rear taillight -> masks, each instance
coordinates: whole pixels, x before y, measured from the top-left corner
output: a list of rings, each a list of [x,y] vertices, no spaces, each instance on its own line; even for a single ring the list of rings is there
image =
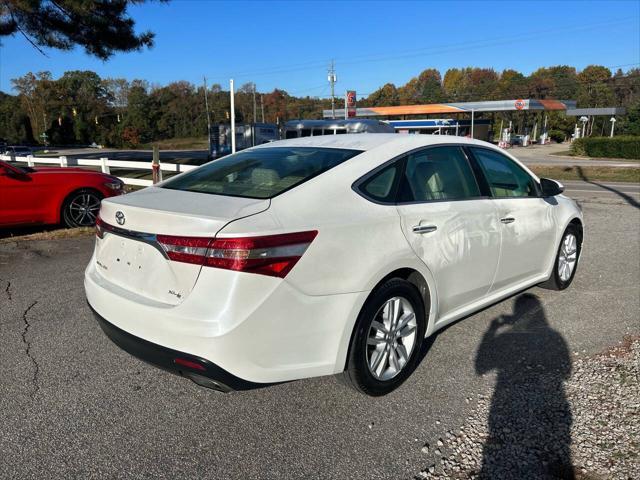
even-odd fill
[[[212,239],[197,237],[180,237],[164,235],[157,235],[157,241],[163,248],[171,260],[202,265],[212,267],[266,275],[284,278],[292,269],[317,235],[317,231],[307,231],[292,233],[266,236]]]
[[[101,239],[103,238],[104,234],[104,226],[103,228],[104,223],[100,217],[99,216],[96,220],[95,228],[96,230],[96,236]]]
[[[208,248],[212,241],[210,238],[194,237],[183,237],[164,235],[157,235],[157,240],[171,260],[185,263],[189,263],[202,265]]]

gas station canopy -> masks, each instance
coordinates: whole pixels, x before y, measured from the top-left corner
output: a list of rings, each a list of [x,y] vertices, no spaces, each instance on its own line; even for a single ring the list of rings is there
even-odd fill
[[[570,100],[548,100],[526,99],[471,102],[448,103],[419,105],[376,107],[357,108],[355,117],[393,116],[439,114],[514,111],[528,110],[533,111],[558,110],[564,111],[576,108],[576,101]],[[345,114],[344,109],[335,109],[336,118],[344,118]],[[332,118],[332,110],[323,110],[323,118]]]
[[[595,108],[567,109],[566,115],[571,116],[607,116],[624,115],[626,111],[625,107],[605,107],[603,108]]]

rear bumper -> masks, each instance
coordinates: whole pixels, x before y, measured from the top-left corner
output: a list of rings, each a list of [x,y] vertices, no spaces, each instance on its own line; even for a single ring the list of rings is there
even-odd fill
[[[85,290],[88,303],[95,312],[112,326],[136,339],[167,349],[171,352],[185,353],[184,358],[206,360],[206,367],[214,366],[207,373],[232,389],[241,388],[234,383],[234,378],[247,381],[251,387],[337,373],[343,371],[353,325],[368,293],[362,292],[322,296],[311,296],[303,294],[285,281],[266,276],[215,269],[204,269],[191,293],[178,305],[168,305],[149,300],[113,284],[101,277],[92,258],[85,275]],[[173,371],[175,367],[172,360],[143,359]],[[130,351],[126,346],[115,340],[125,350]],[[143,356],[131,350],[132,355]]]
[[[235,390],[248,390],[272,385],[275,383],[257,383],[244,380],[228,372],[214,363],[199,357],[158,345],[130,334],[110,323],[92,309],[93,313],[102,330],[113,343],[128,353],[150,364],[167,371],[190,379],[199,385],[216,390],[224,392]],[[177,359],[193,363],[199,367],[193,368],[175,363]]]

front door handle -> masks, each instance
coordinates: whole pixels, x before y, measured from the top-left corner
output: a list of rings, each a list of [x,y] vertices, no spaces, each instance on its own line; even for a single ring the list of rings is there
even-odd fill
[[[422,234],[429,233],[433,232],[437,230],[437,226],[433,225],[415,225],[417,226],[413,226],[412,231],[417,234]]]
[[[509,224],[515,222],[515,218],[511,217],[506,217],[499,220],[504,224]]]

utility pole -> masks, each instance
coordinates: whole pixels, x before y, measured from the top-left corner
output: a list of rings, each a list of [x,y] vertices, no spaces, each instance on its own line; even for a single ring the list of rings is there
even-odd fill
[[[252,83],[253,89],[253,122],[254,124],[257,123],[256,103],[256,86],[255,82]]]
[[[209,109],[208,102],[208,93],[207,86],[206,77],[203,77],[204,83],[204,88],[205,104],[207,119],[207,126],[208,148],[208,153],[210,156],[212,152],[211,137],[211,122]]]
[[[265,123],[264,108],[263,100],[263,96],[261,95],[260,95],[261,113],[261,117],[262,123]]]
[[[331,101],[332,115],[332,119],[335,119],[335,97],[334,92],[335,82],[337,81],[337,77],[335,73],[334,62],[332,59],[328,73],[328,80],[330,84],[331,88]]]

